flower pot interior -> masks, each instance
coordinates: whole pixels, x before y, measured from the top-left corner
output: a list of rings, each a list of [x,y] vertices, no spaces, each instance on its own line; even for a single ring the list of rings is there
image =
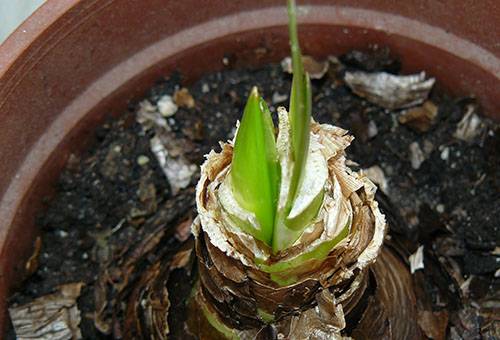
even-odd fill
[[[32,255],[34,240],[37,234],[36,215],[43,207],[42,198],[50,194],[54,183],[69,154],[84,149],[93,138],[93,129],[109,114],[121,114],[131,100],[138,99],[159,78],[179,69],[187,83],[206,73],[226,67],[222,59],[227,60],[232,68],[280,61],[289,52],[285,10],[280,1],[234,2],[214,1],[201,12],[197,1],[139,1],[124,6],[112,1],[87,1],[58,3],[49,0],[0,47],[0,155],[2,159],[0,185],[0,314],[0,335],[6,330],[6,298],[25,275],[25,262]],[[365,49],[370,45],[388,46],[394,55],[402,60],[403,72],[425,71],[437,79],[437,86],[453,94],[477,96],[486,114],[499,120],[500,64],[496,42],[500,27],[494,27],[496,2],[469,3],[468,16],[463,16],[463,6],[447,1],[421,8],[418,1],[399,5],[389,1],[381,1],[376,6],[367,1],[359,1],[347,7],[329,5],[327,1],[311,1],[301,9],[299,18],[301,42],[304,53],[320,58],[344,53],[352,49]],[[435,13],[441,10],[447,13],[442,18]]]

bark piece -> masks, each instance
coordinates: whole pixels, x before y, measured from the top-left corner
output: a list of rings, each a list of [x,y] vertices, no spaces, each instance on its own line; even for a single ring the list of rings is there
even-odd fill
[[[169,333],[176,334],[180,321],[171,321],[182,316],[171,316],[170,311],[172,302],[169,285],[174,272],[188,280],[187,287],[191,285],[194,273],[193,268],[194,263],[193,238],[185,235],[186,223],[190,219],[193,191],[180,193],[175,199],[158,206],[157,212],[147,219],[138,232],[137,237],[129,240],[111,253],[102,264],[95,285],[95,307],[94,324],[99,331],[115,338],[134,339],[166,339]],[[179,308],[179,302],[174,298],[175,308]],[[183,236],[178,236],[181,229]]]
[[[40,297],[24,305],[9,308],[9,313],[16,333],[17,339],[45,339],[49,340],[78,339],[82,338],[79,326],[81,319],[80,313],[76,301],[80,294],[83,283],[70,283],[58,287],[58,291],[56,293]]]

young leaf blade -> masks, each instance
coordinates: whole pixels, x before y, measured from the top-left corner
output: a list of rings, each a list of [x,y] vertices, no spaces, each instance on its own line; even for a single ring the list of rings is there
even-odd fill
[[[305,218],[289,220],[288,216],[299,191],[300,186],[304,176],[306,163],[309,149],[311,113],[312,103],[310,80],[308,74],[304,72],[300,47],[298,39],[295,0],[288,0],[289,31],[292,61],[293,78],[290,99],[289,115],[291,147],[291,160],[293,164],[289,188],[284,209],[277,212],[273,235],[273,252],[277,252],[291,245],[297,238],[300,234],[303,228],[308,224]],[[316,206],[312,206],[307,209],[305,216],[308,218],[317,212]]]
[[[292,58],[292,63],[293,75],[289,115],[290,119],[292,143],[292,151],[294,164],[287,206],[290,208],[297,193],[305,167],[309,146],[310,130],[311,110],[312,104],[310,82],[308,74],[304,74],[301,52],[298,37],[296,15],[296,8],[294,0],[288,0],[289,30]]]
[[[230,172],[233,194],[236,200],[242,207],[256,215],[255,216],[260,228],[254,230],[253,236],[269,245],[271,244],[276,210],[279,181],[279,168],[273,124],[268,107],[258,94],[258,90],[255,86],[251,92],[244,110],[243,117],[236,138],[234,147],[231,172]]]

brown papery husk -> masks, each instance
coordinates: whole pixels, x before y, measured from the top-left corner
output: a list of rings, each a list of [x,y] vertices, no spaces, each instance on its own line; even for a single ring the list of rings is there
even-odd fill
[[[194,301],[195,307],[191,307],[190,326],[193,332],[193,322],[196,328],[195,332],[201,339],[219,339],[223,336],[213,328],[203,315],[199,303],[208,304],[226,326],[234,329],[239,339],[277,339],[280,333],[287,339],[339,339],[350,336],[356,339],[419,339],[424,337],[417,323],[416,297],[413,288],[413,282],[407,266],[396,254],[395,250],[386,244],[375,262],[364,271],[356,273],[355,278],[341,286],[333,286],[326,288],[310,280],[300,285],[302,295],[292,288],[286,290],[289,295],[285,293],[266,296],[261,294],[255,295],[249,279],[239,284],[226,278],[212,266],[208,270],[206,264],[200,262],[200,285],[196,293],[202,295],[203,299]],[[258,316],[257,309],[258,302],[275,307],[276,322],[268,324]],[[203,242],[199,241],[196,246],[198,255]],[[278,303],[278,301],[289,301],[288,305]],[[212,295],[214,291],[221,294],[216,297]]]
[[[389,248],[382,246],[386,228],[385,219],[374,200],[375,187],[369,180],[346,168],[344,150],[352,139],[344,130],[327,125],[320,125],[313,122],[311,131],[324,147],[329,169],[331,182],[338,180],[341,185],[342,193],[352,208],[352,221],[347,237],[334,246],[325,258],[311,259],[272,275],[255,264],[255,252],[266,255],[270,252],[257,243],[244,243],[239,232],[235,234],[218,220],[221,216],[215,194],[221,177],[227,173],[232,153],[232,144],[222,144],[222,153],[211,152],[202,168],[202,174],[197,190],[198,216],[192,226],[199,267],[200,280],[191,300],[190,331],[202,339],[216,339],[227,337],[246,339],[271,339],[275,338],[296,339],[335,339],[354,334],[356,338],[371,338],[375,329],[382,338],[409,339],[421,338],[422,334],[417,324],[415,300],[410,273],[404,262]],[[306,245],[293,247],[292,254],[285,252],[267,258],[266,265],[292,258],[305,249]],[[276,276],[280,278],[294,277],[290,285],[277,281]],[[214,328],[225,329],[225,336]]]

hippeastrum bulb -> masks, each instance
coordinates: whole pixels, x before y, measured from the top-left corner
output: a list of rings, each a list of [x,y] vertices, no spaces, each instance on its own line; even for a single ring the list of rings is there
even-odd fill
[[[255,87],[251,92],[234,141],[223,143],[221,152],[211,151],[201,169],[201,175],[196,192],[198,216],[193,224],[199,268],[200,281],[193,298],[202,311],[206,321],[225,338],[255,338],[266,325],[273,324],[274,329],[289,338],[305,338],[308,334],[322,332],[321,339],[338,339],[345,325],[344,306],[348,313],[368,284],[368,266],[375,261],[381,249],[386,228],[385,220],[374,198],[376,187],[368,178],[349,169],[346,165],[345,150],[353,138],[343,129],[327,124],[317,124],[311,117],[311,88],[308,75],[304,73],[298,40],[294,0],[289,0],[288,5],[293,74],[289,113],[282,107],[278,108],[279,123],[277,136],[267,107]]]
[[[345,130],[328,124],[318,124],[312,120],[310,130],[310,140],[304,178],[299,186],[297,199],[286,217],[287,221],[307,221],[305,229],[302,222],[297,222],[297,229],[293,224],[285,225],[287,235],[292,235],[282,244],[291,244],[277,252],[273,252],[272,246],[258,239],[241,227],[239,220],[228,216],[225,196],[232,196],[227,182],[231,175],[235,149],[234,142],[222,143],[222,152],[211,151],[202,167],[196,195],[198,216],[193,225],[200,271],[200,283],[203,289],[197,289],[196,300],[203,308],[207,320],[216,328],[242,338],[255,336],[248,327],[259,328],[307,306],[316,304],[331,308],[334,315],[323,321],[322,314],[313,308],[300,316],[309,319],[316,318],[328,326],[329,332],[325,339],[339,333],[346,323],[329,325],[328,322],[344,321],[341,303],[347,306],[349,301],[356,298],[366,281],[368,266],[375,261],[381,249],[386,228],[385,218],[381,213],[374,198],[376,188],[372,182],[362,174],[351,171],[346,165],[345,149],[353,139]],[[284,108],[279,108],[279,129],[276,146],[281,176],[277,210],[286,202],[292,169],[287,159],[291,157],[289,116]],[[237,207],[230,213],[244,220],[248,213],[235,199],[232,203]],[[343,287],[337,302],[328,292],[328,287]],[[277,327],[287,324],[291,319],[285,318]],[[290,333],[290,337],[300,337],[300,333]],[[302,332],[299,326],[292,332]]]
[[[284,220],[282,237],[277,241],[287,245],[278,252],[273,252],[272,246],[259,237],[261,223],[257,216],[262,216],[242,204],[234,193],[237,189],[234,183],[234,164],[236,147],[243,121],[234,142],[222,143],[222,152],[211,151],[202,167],[200,181],[197,187],[197,207],[202,228],[214,246],[243,264],[269,273],[277,283],[286,284],[299,280],[302,272],[312,270],[324,260],[341,244],[348,242],[356,219],[355,212],[359,205],[366,205],[373,217],[375,230],[384,231],[385,222],[373,198],[376,187],[365,177],[349,169],[346,165],[345,149],[353,139],[345,130],[328,124],[318,124],[312,120],[307,159],[304,176],[290,211]],[[292,157],[289,116],[284,108],[279,108],[279,130],[276,145],[278,164],[271,162],[273,171],[280,170],[280,175],[258,177],[252,185],[261,188],[271,179],[280,178],[279,194],[276,207],[278,213],[286,203],[292,175],[293,162],[288,161]],[[248,183],[240,177],[241,185]],[[364,194],[359,198],[361,190]]]

